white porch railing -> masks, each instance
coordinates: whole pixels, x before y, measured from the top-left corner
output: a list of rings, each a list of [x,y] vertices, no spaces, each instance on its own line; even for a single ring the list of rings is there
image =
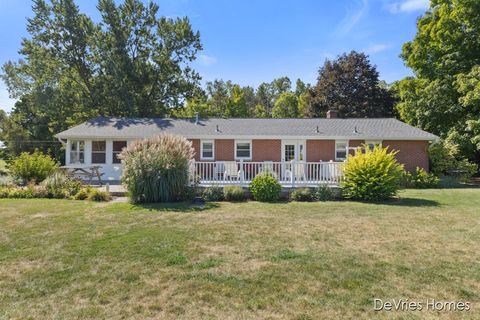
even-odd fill
[[[201,185],[233,185],[248,186],[255,176],[261,173],[268,172],[272,173],[282,185],[287,187],[304,186],[315,186],[321,184],[333,185],[338,185],[342,177],[342,172],[341,167],[344,162],[298,162],[294,161],[288,162],[274,162],[270,161],[258,162],[230,161],[193,161],[190,166],[190,176],[192,183],[195,179]]]

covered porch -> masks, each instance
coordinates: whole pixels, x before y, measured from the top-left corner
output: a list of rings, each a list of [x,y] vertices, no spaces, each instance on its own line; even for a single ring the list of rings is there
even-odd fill
[[[303,187],[323,185],[337,186],[342,178],[342,166],[345,162],[318,162],[286,161],[276,162],[272,161],[254,162],[240,160],[238,161],[192,161],[190,164],[190,176],[191,182],[203,186],[220,185],[238,185],[246,188],[250,183],[258,174],[265,173],[270,173],[285,187]]]

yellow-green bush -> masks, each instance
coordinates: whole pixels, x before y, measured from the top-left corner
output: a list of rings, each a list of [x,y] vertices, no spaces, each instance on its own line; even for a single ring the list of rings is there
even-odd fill
[[[126,186],[131,197],[131,201],[135,203],[144,202],[166,202],[184,200],[185,196],[189,193],[188,182],[189,184],[189,161],[193,159],[194,151],[192,147],[191,142],[182,137],[169,134],[164,134],[159,136],[135,142],[126,148],[120,155],[123,165],[122,181]]]
[[[401,185],[403,170],[403,166],[397,163],[395,155],[398,151],[389,152],[388,149],[381,146],[375,146],[372,151],[368,146],[364,146],[358,149],[355,155],[349,155],[343,168],[344,178],[341,183],[342,191],[343,196],[347,198],[371,201],[381,200],[390,198],[396,195]]]
[[[10,171],[13,176],[20,179],[24,182],[32,182],[39,183],[45,179],[48,175],[55,171],[58,167],[58,163],[48,155],[42,153],[38,151],[33,152],[32,154],[24,152],[20,154],[20,156],[13,161],[10,166]]]

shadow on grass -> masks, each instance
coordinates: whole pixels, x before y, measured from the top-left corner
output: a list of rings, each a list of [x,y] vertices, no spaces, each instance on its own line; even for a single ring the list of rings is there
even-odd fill
[[[432,200],[415,198],[395,198],[397,199],[385,200],[387,201],[370,202],[366,202],[364,203],[383,205],[401,206],[410,207],[433,207],[440,206],[440,203],[436,201]]]
[[[131,205],[137,209],[141,209],[150,211],[154,211],[159,212],[157,211],[170,212],[199,212],[212,209],[220,207],[218,203],[207,202],[207,203],[200,205],[193,204],[190,202],[178,202],[174,203],[155,203],[135,204]]]

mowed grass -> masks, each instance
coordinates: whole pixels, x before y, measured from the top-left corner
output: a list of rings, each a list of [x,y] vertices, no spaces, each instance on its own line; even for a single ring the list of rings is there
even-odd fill
[[[295,203],[264,204],[255,202],[210,204],[203,209],[192,208],[187,205],[141,206],[119,203],[100,204],[88,202],[57,200],[0,200],[0,319],[324,319],[347,318],[357,319],[386,318],[413,319],[480,319],[480,189],[454,189],[450,190],[410,190],[401,193],[401,199],[384,204],[372,204],[353,202]],[[373,298],[388,300],[400,298],[423,302],[427,298],[445,301],[467,301],[472,304],[469,312],[434,312],[425,310],[413,312],[373,312]]]

